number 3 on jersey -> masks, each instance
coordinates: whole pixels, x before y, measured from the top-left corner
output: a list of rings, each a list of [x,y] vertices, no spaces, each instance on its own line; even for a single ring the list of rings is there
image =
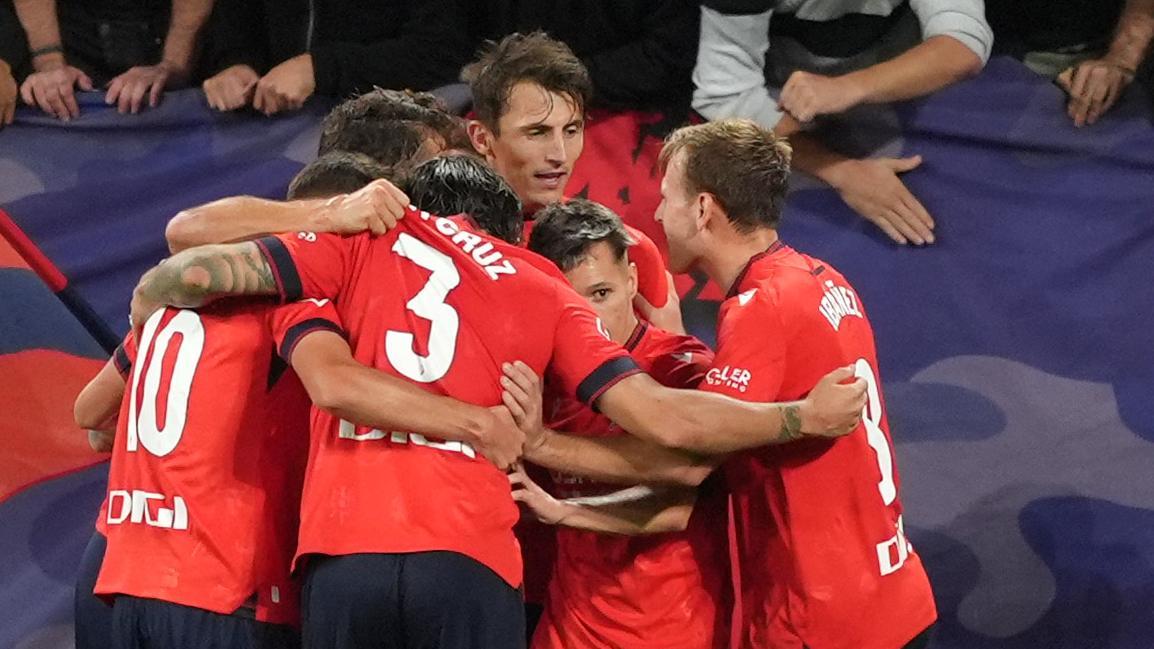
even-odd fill
[[[867,360],[863,358],[855,361],[855,375],[865,380],[867,384],[867,403],[862,414],[862,421],[866,429],[868,443],[875,452],[881,477],[877,485],[884,504],[888,506],[892,504],[897,496],[893,465],[893,456],[887,439],[881,428],[882,411],[880,393],[875,373]]]
[[[411,332],[390,330],[386,334],[385,342],[387,359],[399,373],[416,382],[431,383],[443,378],[451,367],[455,355],[459,325],[459,315],[453,307],[445,302],[448,294],[460,284],[460,275],[451,258],[411,235],[401,233],[392,248],[394,252],[432,273],[424,286],[406,305],[407,309],[431,323],[426,355],[419,355],[414,348],[415,337]]]
[[[135,453],[140,445],[157,457],[166,456],[174,450],[182,437],[186,423],[189,393],[194,375],[204,348],[204,328],[199,316],[193,311],[179,311],[158,334],[159,325],[165,314],[165,310],[159,310],[150,317],[144,326],[132,375],[130,414],[126,439],[127,451]],[[164,429],[158,427],[158,404],[164,361],[175,334],[180,334],[181,338],[165,398]],[[143,384],[143,395],[137,400]]]

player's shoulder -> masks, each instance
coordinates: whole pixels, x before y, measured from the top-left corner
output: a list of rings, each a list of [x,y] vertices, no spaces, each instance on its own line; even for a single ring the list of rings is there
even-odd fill
[[[667,331],[650,323],[645,323],[646,329],[637,348],[655,356],[671,355],[675,356],[689,354],[697,354],[712,353],[709,347],[703,342],[692,335],[682,334]]]
[[[824,281],[833,280],[844,283],[844,279],[838,271],[824,261],[797,251],[787,246],[783,246],[773,253],[752,261],[734,293],[727,300],[727,304],[743,308],[748,311],[759,312],[768,308],[780,313],[808,307],[815,297],[820,299]]]

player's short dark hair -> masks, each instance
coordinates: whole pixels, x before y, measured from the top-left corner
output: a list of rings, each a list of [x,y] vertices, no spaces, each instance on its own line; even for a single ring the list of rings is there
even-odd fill
[[[789,180],[792,149],[785,139],[747,119],[727,119],[680,128],[667,138],[660,155],[660,163],[663,171],[678,153],[685,152],[685,172],[688,189],[692,193],[711,193],[724,209],[730,221],[738,231],[747,233],[761,227],[776,228],[780,220]]]
[[[409,162],[420,163],[415,158],[427,140],[440,140],[440,149],[467,145],[468,138],[461,120],[448,113],[440,99],[429,93],[378,89],[342,102],[323,119],[318,155],[338,150],[365,154],[385,165],[396,166]]]
[[[520,242],[523,230],[522,204],[514,190],[493,168],[475,156],[460,154],[447,154],[430,159],[412,170],[404,189],[415,206],[436,215],[447,216],[463,213],[468,214],[480,228],[492,236],[516,245]]]
[[[339,151],[334,151],[320,157],[303,168],[291,181],[287,193],[287,200],[298,200],[312,198],[324,198],[357,191],[374,180],[381,178],[388,178],[392,181],[394,175],[389,168],[362,154]]]
[[[634,243],[617,214],[602,204],[584,199],[573,199],[568,201],[550,204],[536,213],[528,248],[555,263],[562,271],[567,272],[579,264],[592,246],[602,242],[607,243],[618,261],[625,259],[628,248]]]
[[[528,34],[513,33],[496,42],[489,41],[483,47],[476,61],[466,68],[464,76],[470,85],[473,98],[473,109],[478,119],[494,132],[498,133],[498,121],[508,108],[508,101],[515,85],[521,82],[535,83],[549,91],[572,99],[582,114],[593,96],[593,86],[588,70],[567,45],[538,30]]]

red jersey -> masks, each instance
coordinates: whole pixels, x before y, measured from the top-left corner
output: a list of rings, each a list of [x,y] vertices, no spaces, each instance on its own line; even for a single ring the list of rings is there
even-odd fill
[[[123,380],[127,383],[131,379],[132,359],[129,354],[129,348],[135,355],[135,344],[132,338],[131,330],[115,349],[110,359]],[[106,498],[102,501],[95,524],[96,531],[106,537],[106,521],[108,498],[106,493]]]
[[[734,454],[722,467],[733,501],[743,616],[743,648],[895,649],[907,643],[936,619],[936,609],[926,573],[903,531],[898,474],[878,377],[873,333],[856,292],[834,268],[779,243],[752,259],[736,281],[719,314],[718,355],[701,388],[750,401],[789,401],[803,398],[823,375],[842,365],[856,364],[857,375],[869,381],[869,400],[860,426],[848,436],[834,440],[806,440]]]
[[[669,283],[665,264],[659,248],[654,241],[643,232],[623,222],[624,228],[634,242],[629,249],[629,259],[637,265],[638,273],[637,286],[639,294],[654,307],[661,308],[668,302]],[[535,221],[525,221],[522,239],[522,243],[527,246]]]
[[[728,611],[720,602],[728,573],[726,538],[727,513],[724,494],[709,481],[702,488],[686,532],[630,537],[557,527],[557,555],[544,612],[533,639],[532,649],[637,649],[655,647],[670,649],[707,649],[728,644]],[[671,334],[641,321],[626,344],[636,362],[662,384],[676,388],[696,388],[713,360],[713,352],[694,337]],[[610,420],[575,401],[550,395],[546,405],[550,428],[587,436],[615,436],[627,434]],[[603,495],[622,488],[554,472],[555,495],[562,498]]]
[[[274,623],[296,623],[299,609],[295,587],[288,578],[295,541],[299,496],[307,452],[309,399],[298,379],[285,364],[297,342],[318,329],[339,331],[333,306],[323,302],[304,302],[282,307],[268,305],[206,309],[199,312],[169,308],[154,313],[143,327],[139,351],[130,339],[124,359],[133,365],[119,417],[110,469],[104,528],[109,542],[94,593],[111,596],[122,594],[157,599],[225,614],[233,613],[255,595],[256,619]]]
[[[640,371],[624,349],[608,340],[596,315],[556,272],[549,274],[541,257],[472,231],[463,223],[411,210],[393,231],[377,238],[367,233],[351,237],[309,233],[265,238],[257,242],[273,267],[286,299],[302,295],[333,298],[358,361],[437,393],[484,407],[501,404],[501,363],[521,360],[540,375],[548,368],[567,392],[590,404],[617,380]],[[515,588],[522,580],[521,556],[512,530],[518,516],[506,475],[462,442],[436,440],[405,432],[359,428],[316,410],[303,500],[298,554],[400,553],[439,550],[459,552],[489,567]]]

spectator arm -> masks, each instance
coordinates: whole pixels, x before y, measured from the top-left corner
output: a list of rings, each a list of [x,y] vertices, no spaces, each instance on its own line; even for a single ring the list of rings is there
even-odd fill
[[[699,13],[696,3],[679,0],[661,0],[648,9],[642,24],[640,38],[625,45],[594,54],[584,59],[594,84],[596,102],[628,108],[651,106],[667,96],[672,88],[688,88],[694,65],[699,27]]]

